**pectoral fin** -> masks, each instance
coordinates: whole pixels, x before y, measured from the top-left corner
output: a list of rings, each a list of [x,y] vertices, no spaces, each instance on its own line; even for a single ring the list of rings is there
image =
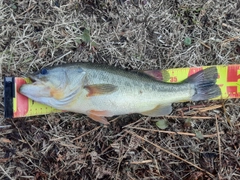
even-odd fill
[[[117,90],[117,86],[110,84],[94,84],[92,85],[88,85],[83,88],[86,88],[89,92],[88,94],[87,97],[101,95],[115,92]]]
[[[141,113],[141,114],[149,116],[154,117],[162,116],[170,114],[172,111],[172,106],[170,105],[160,105],[156,106],[154,109],[147,111]]]
[[[105,125],[109,125],[110,124],[104,116],[108,116],[110,114],[106,111],[101,111],[91,110],[87,113],[88,117],[89,117],[95,121],[101,123]]]
[[[58,100],[62,99],[64,96],[64,94],[62,90],[60,89],[54,89],[56,88],[50,90],[50,92],[51,96]]]

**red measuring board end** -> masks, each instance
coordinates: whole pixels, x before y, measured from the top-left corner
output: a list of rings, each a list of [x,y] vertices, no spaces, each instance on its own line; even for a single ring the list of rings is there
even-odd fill
[[[20,87],[24,84],[28,83],[22,78],[15,77],[15,87],[16,93],[15,91],[16,99],[16,105],[14,105],[14,115],[12,116],[17,117],[23,117],[27,114],[29,106],[28,102],[28,98],[27,97],[23,95],[18,92]]]

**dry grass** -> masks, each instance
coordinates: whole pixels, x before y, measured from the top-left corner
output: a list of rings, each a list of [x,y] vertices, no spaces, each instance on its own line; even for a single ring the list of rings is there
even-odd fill
[[[0,59],[2,76],[19,76],[35,71],[44,66],[60,64],[68,62],[89,61],[97,63],[104,63],[129,69],[153,69],[207,65],[240,63],[240,2],[235,1],[207,0],[162,1],[154,0],[90,0],[74,1],[60,0],[50,1],[2,0],[0,4]],[[188,179],[240,179],[240,131],[239,110],[240,104],[239,100],[229,100],[225,102],[225,108],[213,109],[206,112],[198,112],[187,122],[188,113],[183,107],[192,106],[197,104],[201,107],[207,107],[215,105],[222,105],[221,101],[217,102],[179,103],[174,105],[174,110],[171,116],[165,117],[169,122],[166,132],[158,131],[154,119],[133,115],[122,116],[113,120],[108,128],[102,127],[82,115],[69,113],[53,114],[44,116],[14,119],[3,119],[3,105],[1,101],[0,138],[0,179]],[[90,39],[84,39],[82,35],[87,28],[90,32]],[[192,41],[191,45],[185,45],[183,40],[189,36]],[[1,83],[1,95],[3,85]]]

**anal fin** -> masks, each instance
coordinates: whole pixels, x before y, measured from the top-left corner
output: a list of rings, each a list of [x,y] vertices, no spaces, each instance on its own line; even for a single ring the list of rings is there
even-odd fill
[[[91,110],[87,113],[88,117],[89,117],[93,120],[97,122],[101,123],[105,125],[109,125],[110,124],[104,116],[107,116],[108,114],[108,112],[106,111],[101,111]]]
[[[171,113],[172,111],[172,107],[170,103],[170,105],[166,104],[168,105],[159,105],[154,108],[154,109],[140,113],[147,116],[155,117],[167,115]]]

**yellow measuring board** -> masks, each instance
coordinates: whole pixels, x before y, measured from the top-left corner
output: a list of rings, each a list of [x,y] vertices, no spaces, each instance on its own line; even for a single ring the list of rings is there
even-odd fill
[[[61,111],[45,105],[36,102],[24,96],[18,92],[19,88],[24,84],[31,83],[30,79],[18,77],[14,77],[14,94],[12,106],[13,110],[13,114],[12,117],[22,117],[38,115],[53,113],[57,112],[61,112]],[[218,76],[217,83],[221,89],[222,95],[223,96],[213,99],[240,98],[240,65],[230,65],[226,66],[220,65],[221,66],[216,66],[218,71]],[[205,66],[201,67],[183,68],[168,69],[163,71],[159,70],[154,70],[165,75],[166,71],[169,75],[167,79],[164,80],[167,82],[176,83],[181,81],[187,78],[191,75],[197,72],[211,66]],[[6,115],[5,115],[5,117],[11,117]],[[5,104],[5,110],[6,108],[6,102]],[[6,97],[8,95],[5,95],[5,99]],[[11,104],[7,106],[11,106]]]
[[[226,66],[216,66],[218,71],[218,78],[216,84],[220,87],[222,96],[214,99],[219,99],[236,98],[240,98],[240,65],[230,65]],[[169,69],[167,70],[170,76],[170,79],[167,81],[172,83],[176,82],[180,82],[195,73],[210,66],[205,66],[201,67],[183,68],[173,69]]]

